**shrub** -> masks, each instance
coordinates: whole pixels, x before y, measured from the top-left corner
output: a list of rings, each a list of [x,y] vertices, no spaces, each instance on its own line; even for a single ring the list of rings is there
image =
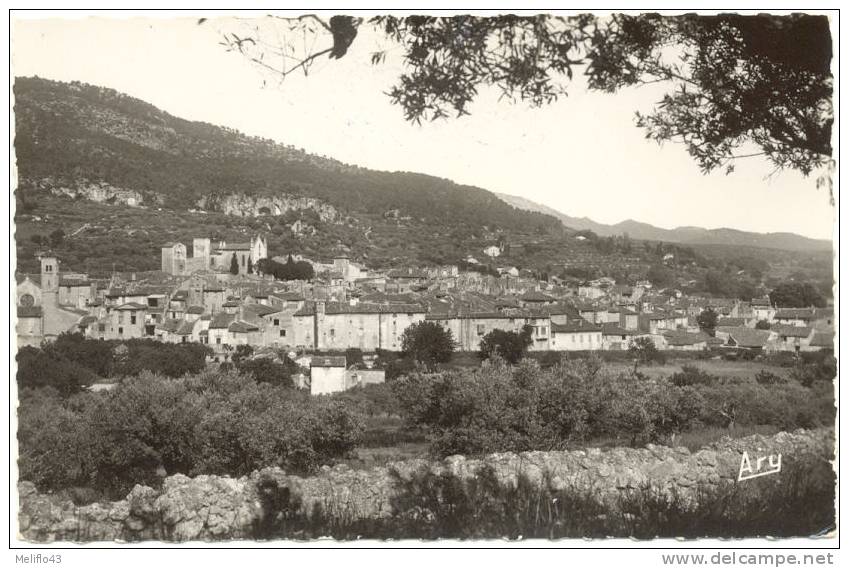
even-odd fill
[[[496,329],[486,334],[480,342],[479,355],[480,359],[485,360],[490,358],[496,354],[511,364],[515,364],[524,357],[528,349],[532,343],[532,326],[525,325],[520,333]]]
[[[642,363],[647,364],[653,362],[660,364],[665,364],[666,360],[665,356],[656,346],[653,340],[647,337],[638,337],[632,341],[628,348],[628,352],[635,360],[635,370],[638,363]]]
[[[699,368],[692,365],[683,365],[681,371],[673,374],[669,379],[672,384],[679,387],[690,386],[698,384],[709,385],[716,383],[719,378],[704,371]]]
[[[760,370],[755,376],[756,382],[759,384],[764,385],[783,384],[787,382],[785,378],[773,373],[766,370]]]
[[[443,329],[438,323],[427,321],[421,321],[408,326],[402,334],[402,352],[405,357],[412,359],[422,364],[429,370],[434,371],[438,364],[448,362],[456,346],[450,330]]]
[[[54,350],[50,349],[41,349],[29,346],[25,346],[18,351],[16,358],[18,368],[16,377],[19,389],[31,388],[52,387],[65,396],[80,392],[88,385],[96,381],[98,377],[86,367],[65,358]]]
[[[629,374],[615,375],[604,370],[598,358],[565,362],[543,371],[535,361],[527,360],[512,368],[499,359],[484,362],[480,369],[470,372],[447,372],[436,375],[414,374],[397,380],[392,386],[404,415],[410,424],[428,428],[432,452],[438,455],[543,449],[564,449],[572,443],[593,436],[624,436],[633,443],[662,440],[673,433],[690,428],[704,411],[700,395],[692,390],[676,389],[664,381],[650,381]]]
[[[106,393],[85,393],[63,400],[57,396],[23,395],[19,412],[20,476],[45,489],[91,486],[115,497],[122,496],[136,483],[157,484],[161,467],[168,473],[239,475],[274,465],[298,472],[309,472],[352,451],[364,429],[359,417],[343,401],[316,399],[293,390],[255,382],[252,378],[232,373],[208,372],[177,379],[168,379],[148,373],[125,381]]]

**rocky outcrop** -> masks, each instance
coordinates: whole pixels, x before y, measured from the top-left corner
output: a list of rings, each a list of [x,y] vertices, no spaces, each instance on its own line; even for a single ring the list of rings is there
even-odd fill
[[[197,205],[204,210],[222,212],[226,214],[245,217],[256,217],[266,215],[282,215],[290,211],[314,211],[322,222],[335,222],[340,216],[336,208],[316,198],[302,197],[285,194],[281,194],[273,196],[254,196],[238,193],[240,194],[216,195],[205,196],[198,201]]]
[[[100,203],[135,206],[141,205],[147,201],[159,202],[159,199],[146,198],[143,194],[137,191],[113,186],[105,182],[90,182],[86,180],[77,181],[72,185],[67,185],[56,183],[49,179],[45,179],[35,183],[36,187],[48,191],[54,195],[69,197],[73,199],[85,199]]]
[[[597,494],[599,499],[613,501],[620,492],[650,484],[657,489],[691,497],[702,489],[736,482],[744,450],[752,457],[782,453],[784,466],[832,459],[834,432],[829,429],[778,434],[767,438],[759,435],[716,443],[692,454],[686,449],[651,445],[641,448],[592,449],[558,452],[496,453],[477,460],[454,455],[441,461],[412,460],[366,470],[353,470],[345,466],[326,467],[315,476],[305,478],[288,475],[278,468],[269,468],[238,479],[206,475],[190,478],[180,474],[166,478],[160,491],[137,485],[123,501],[79,506],[38,492],[31,482],[23,481],[18,484],[20,500],[19,531],[22,538],[31,541],[165,540],[172,541],[236,539],[251,538],[255,525],[263,519],[263,492],[269,487],[284,491],[288,502],[307,514],[318,505],[326,516],[351,519],[386,517],[396,513],[391,505],[401,483],[425,471],[467,478],[489,467],[503,484],[515,484],[522,475],[536,484],[550,483],[554,489],[575,488]]]

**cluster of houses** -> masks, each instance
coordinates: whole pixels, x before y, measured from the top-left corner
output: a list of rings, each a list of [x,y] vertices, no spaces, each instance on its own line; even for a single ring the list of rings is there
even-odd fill
[[[636,337],[649,337],[659,349],[688,351],[722,347],[760,351],[811,351],[833,348],[834,309],[788,309],[772,306],[767,299],[744,302],[732,299],[692,298],[675,291],[657,292],[648,281],[631,286],[617,285],[612,279],[584,282],[550,284],[504,272],[499,277],[459,271],[456,266],[396,269],[380,272],[368,269],[340,255],[328,262],[313,262],[317,276],[313,281],[280,282],[247,270],[268,255],[264,239],[258,237],[245,244],[211,246],[209,239],[194,239],[191,258],[181,243],[170,243],[162,249],[162,271],[92,280],[83,274],[61,273],[56,257],[42,256],[40,275],[17,275],[17,333],[19,345],[37,345],[67,331],[78,331],[93,339],[151,338],[170,343],[199,343],[210,347],[214,361],[227,362],[239,345],[285,349],[299,353],[340,352],[354,347],[370,354],[379,350],[400,351],[403,332],[413,323],[429,321],[451,331],[459,350],[476,351],[483,337],[495,329],[517,331],[531,326],[531,351],[627,350]],[[313,359],[315,393],[376,380],[345,369],[340,376],[338,356]],[[713,334],[700,330],[696,319],[707,308],[720,316]],[[240,269],[237,275],[228,270],[233,258]]]

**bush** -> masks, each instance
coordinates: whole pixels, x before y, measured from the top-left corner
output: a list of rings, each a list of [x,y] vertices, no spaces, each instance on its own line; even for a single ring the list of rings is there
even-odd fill
[[[837,374],[836,364],[836,360],[832,355],[805,354],[809,357],[803,357],[798,361],[791,372],[791,377],[806,387],[811,387],[816,381],[825,381],[830,382],[834,380]]]
[[[786,379],[780,376],[766,370],[760,370],[755,376],[756,381],[758,384],[765,385],[783,384],[787,382]]]
[[[488,359],[495,355],[498,355],[511,364],[515,364],[524,357],[528,349],[532,343],[532,335],[533,329],[530,325],[525,325],[520,333],[496,329],[486,334],[480,342],[479,357],[482,361]]]
[[[632,443],[662,440],[673,433],[689,429],[703,412],[700,395],[691,389],[678,389],[663,381],[651,381],[627,374],[615,375],[603,370],[599,359],[567,361],[543,371],[535,361],[527,360],[512,368],[498,359],[484,362],[480,369],[470,372],[447,372],[436,375],[416,374],[399,379],[391,385],[409,424],[428,428],[432,452],[437,455],[476,454],[500,451],[511,451],[564,449],[572,443],[594,436],[623,436]]]
[[[73,361],[67,359],[52,349],[41,349],[29,346],[25,346],[18,351],[16,358],[18,368],[16,377],[19,389],[52,387],[65,396],[69,396],[75,393],[82,392],[86,386],[96,381],[98,377],[89,369]]]
[[[672,384],[679,387],[690,386],[698,384],[709,385],[716,383],[719,378],[704,371],[697,367],[690,365],[683,365],[681,371],[673,374],[669,379]]]
[[[252,378],[232,373],[206,372],[175,380],[148,373],[124,381],[106,393],[84,393],[62,400],[57,395],[22,396],[19,412],[20,478],[32,481],[42,489],[56,490],[62,488],[91,486],[116,498],[124,495],[135,483],[157,484],[162,468],[169,474],[215,474],[240,476],[265,467],[278,466],[294,472],[311,472],[324,463],[346,456],[355,446],[364,428],[359,418],[343,401],[316,399],[293,390],[255,382]]]
[[[443,329],[438,323],[427,321],[420,321],[407,327],[402,334],[402,352],[403,356],[414,360],[424,365],[428,370],[433,371],[439,364],[448,362],[456,346],[450,330]]]

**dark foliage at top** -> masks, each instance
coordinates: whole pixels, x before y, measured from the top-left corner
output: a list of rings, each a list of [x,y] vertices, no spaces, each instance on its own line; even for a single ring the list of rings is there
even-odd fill
[[[471,113],[471,104],[484,86],[495,86],[507,100],[522,100],[536,106],[552,103],[567,94],[567,85],[577,71],[584,74],[591,89],[611,93],[630,86],[657,83],[668,84],[668,91],[650,114],[637,114],[638,123],[654,141],[681,141],[705,172],[719,167],[731,171],[741,149],[754,146],[778,168],[794,168],[805,174],[827,163],[831,156],[832,102],[832,44],[827,17],[796,14],[783,16],[697,15],[663,16],[656,14],[597,16],[586,14],[570,17],[547,15],[525,16],[379,16],[367,21],[401,47],[405,67],[388,97],[402,108],[406,119],[414,122]],[[258,37],[246,49],[247,42],[239,42],[239,51],[267,69],[276,70],[271,58],[262,59],[271,44]],[[386,60],[387,51],[377,51],[371,58],[375,64]],[[304,65],[328,51],[304,54]],[[301,20],[285,20],[291,30],[305,24]],[[285,76],[302,65],[277,70]],[[350,22],[355,35],[359,20]],[[285,37],[287,29],[282,26],[279,33]]]
[[[196,373],[204,369],[208,348],[199,344],[170,344],[148,339],[115,340],[105,341],[87,339],[78,333],[62,333],[54,342],[45,344],[42,348],[26,347],[20,349],[16,358],[18,364],[17,379],[19,388],[35,388],[49,386],[67,396],[75,393],[101,378],[136,376],[145,371],[153,372],[169,377],[178,377],[188,373]]]

